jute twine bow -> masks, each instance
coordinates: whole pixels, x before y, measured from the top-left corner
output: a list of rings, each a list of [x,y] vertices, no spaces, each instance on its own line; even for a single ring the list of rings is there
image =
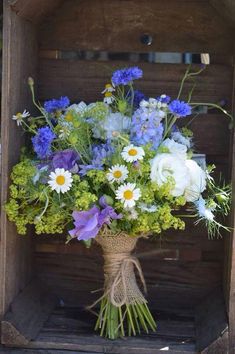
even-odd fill
[[[146,292],[146,285],[140,264],[137,258],[131,255],[131,252],[134,248],[138,238],[132,238],[125,233],[111,234],[107,230],[96,238],[97,242],[101,245],[104,252],[103,256],[104,258],[104,274],[105,278],[104,289],[104,294],[90,306],[87,309],[91,309],[105,297],[108,296],[112,304],[117,307],[120,307],[125,304],[141,303],[145,303],[147,302],[137,284],[134,269],[136,268],[145,292]]]

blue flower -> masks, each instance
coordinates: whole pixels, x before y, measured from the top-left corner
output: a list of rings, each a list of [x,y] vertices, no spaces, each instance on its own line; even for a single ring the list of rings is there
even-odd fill
[[[120,70],[116,70],[113,74],[112,77],[112,81],[115,86],[122,85],[127,85],[133,81],[133,80],[141,78],[143,76],[143,72],[140,68],[136,67],[131,67],[129,68],[125,68]]]
[[[134,106],[135,108],[139,108],[139,105],[142,100],[147,100],[147,98],[144,93],[138,90],[135,90],[134,93]]]
[[[163,95],[156,97],[157,101],[161,102],[162,103],[169,104],[170,100],[171,100],[170,96],[163,94]]]
[[[92,159],[90,163],[91,164],[83,165],[79,165],[80,171],[79,169],[79,174],[82,176],[86,175],[88,171],[95,169],[98,170],[103,170],[103,166],[105,162],[105,160],[113,154],[114,150],[113,146],[111,145],[110,141],[107,141],[107,142],[103,144],[95,145],[92,147]]]
[[[131,142],[137,145],[143,145],[152,144],[153,148],[157,149],[161,142],[163,134],[164,129],[162,123],[160,123],[162,118],[158,110],[149,111],[147,108],[138,108],[134,113],[131,124]]]
[[[191,114],[191,108],[189,104],[184,102],[185,101],[181,101],[177,99],[171,102],[168,107],[171,113],[178,117],[183,117],[187,116]]]
[[[46,112],[51,113],[52,113],[58,110],[63,110],[67,107],[69,106],[70,102],[69,98],[65,96],[64,97],[60,97],[60,99],[53,99],[45,102],[44,104],[44,108]]]
[[[39,128],[36,135],[32,138],[33,147],[35,152],[40,159],[44,159],[50,156],[51,154],[51,144],[53,140],[54,140],[56,136],[52,130],[48,127],[47,126],[45,127]]]

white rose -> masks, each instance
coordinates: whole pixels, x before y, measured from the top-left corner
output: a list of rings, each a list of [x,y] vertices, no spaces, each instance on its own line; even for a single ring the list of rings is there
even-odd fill
[[[151,162],[151,170],[150,177],[152,181],[157,183],[160,186],[167,182],[169,177],[173,178],[175,183],[174,189],[172,191],[172,196],[180,196],[184,194],[186,188],[189,184],[190,181],[188,169],[185,164],[185,161],[181,158],[177,156],[179,155],[173,154],[164,153],[162,154],[158,154]]]
[[[168,148],[170,153],[174,154],[181,158],[186,159],[187,155],[187,147],[184,145],[176,142],[172,139],[167,138],[164,142],[163,140],[162,146],[164,146]]]
[[[185,191],[185,196],[187,201],[189,202],[193,202],[199,199],[199,198],[201,194],[206,188],[206,174],[202,169],[195,161],[191,160],[186,160],[185,163],[187,167],[189,172],[190,181]]]

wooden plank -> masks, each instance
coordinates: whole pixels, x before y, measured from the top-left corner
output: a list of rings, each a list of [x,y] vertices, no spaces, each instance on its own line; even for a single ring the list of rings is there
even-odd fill
[[[227,261],[225,264],[225,278],[226,280],[225,287],[227,304],[229,320],[229,349],[231,354],[235,354],[235,130],[233,136],[231,140],[230,159],[231,172],[232,194],[232,207],[230,215],[230,223],[233,228],[227,243],[226,256]],[[234,65],[233,80],[233,88],[232,92],[233,100],[233,112],[235,115],[235,67]]]
[[[54,296],[52,296],[45,285],[36,280],[34,280],[17,296],[11,305],[10,309],[5,315],[1,324],[1,343],[6,345],[15,346],[23,346],[36,337],[51,312],[55,306],[56,300]]]
[[[68,95],[72,101],[76,101],[83,100],[89,102],[96,100],[101,100],[103,96],[101,93],[106,82],[109,82],[113,71],[121,67],[125,67],[134,63],[122,61],[95,61],[51,59],[45,59],[41,58],[39,70],[39,98],[42,100],[63,95]],[[184,64],[167,64],[145,63],[138,63],[138,66],[143,70],[144,74],[143,79],[136,81],[136,88],[144,91],[147,96],[154,97],[163,93],[169,94],[172,98],[177,96],[181,80],[188,66]],[[224,65],[210,65],[201,75],[197,77],[196,83],[197,83],[193,96],[194,102],[218,102],[224,99],[228,102],[228,107],[231,100],[232,77],[232,67]],[[192,82],[185,82],[185,89],[182,97],[192,89]],[[192,69],[198,70],[198,66],[194,66]]]
[[[3,70],[2,93],[2,126],[1,130],[2,156],[1,185],[1,203],[2,207],[1,216],[0,266],[0,318],[5,312],[15,296],[25,285],[29,281],[31,274],[31,240],[26,237],[19,237],[16,232],[15,226],[7,220],[3,207],[8,197],[9,174],[13,165],[18,161],[20,151],[20,147],[23,141],[21,131],[10,117],[17,112],[21,112],[26,108],[31,109],[31,101],[30,94],[27,83],[28,76],[36,76],[36,59],[37,49],[35,29],[30,23],[17,17],[11,10],[6,0],[4,2],[3,47]]]
[[[212,292],[196,307],[195,312],[196,339],[196,348],[201,351],[208,347],[213,342],[223,335],[223,334],[228,328],[228,323],[223,296],[221,289],[216,289]]]
[[[229,53],[232,49],[232,42],[231,33],[227,23],[223,21],[214,9],[208,2],[184,1],[167,0],[164,4],[161,0],[147,0],[143,1],[125,0],[124,5],[120,6],[120,0],[100,0],[96,1],[90,0],[71,0],[66,2],[41,26],[40,35],[40,44],[42,48],[51,49],[72,49],[87,50],[91,49],[130,52],[155,52],[153,51],[208,53],[224,52]],[[146,33],[153,37],[152,46],[141,43],[140,38]]]
[[[34,1],[28,0],[8,0],[9,4],[10,4],[13,11],[19,16],[30,21],[35,23],[39,23],[44,17],[52,13],[58,7],[62,4],[63,0],[32,0]]]
[[[231,353],[231,351],[229,351],[228,340],[228,331],[227,331],[224,333],[219,337],[208,347],[201,352],[201,354],[214,354]]]
[[[235,5],[234,1],[228,0],[209,0],[209,1],[211,4],[216,10],[225,20],[230,22],[233,27],[235,27]]]
[[[94,316],[88,312],[82,310],[78,308],[66,308],[62,309],[58,308],[53,313],[45,324],[42,330],[35,340],[26,346],[30,348],[60,349],[69,350],[80,350],[86,352],[93,351],[99,353],[138,353],[151,352],[151,354],[160,353],[165,350],[171,353],[195,353],[194,336],[194,323],[192,317],[164,315],[160,313],[156,314],[158,319],[158,329],[156,333],[143,334],[134,338],[119,339],[114,341],[107,340],[101,337],[93,331],[93,326]]]

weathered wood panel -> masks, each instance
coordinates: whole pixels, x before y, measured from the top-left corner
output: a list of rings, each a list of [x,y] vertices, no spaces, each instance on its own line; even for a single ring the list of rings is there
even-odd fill
[[[19,16],[34,23],[37,23],[45,17],[52,13],[57,7],[59,7],[63,0],[36,0],[30,1],[32,0],[8,0],[9,4],[10,4],[13,11]]]
[[[132,65],[133,63],[122,61],[113,61],[109,62],[105,61],[94,61],[51,59],[45,59],[41,58],[39,70],[39,98],[43,100],[53,96],[68,95],[72,101],[77,101],[82,100],[89,102],[102,99],[101,91],[103,90],[105,83],[110,81],[111,74],[115,69]],[[149,96],[154,97],[160,94],[165,93],[173,97],[177,96],[181,80],[188,66],[184,64],[167,64],[145,63],[138,63],[138,66],[143,69],[144,75],[143,79],[136,81],[135,85],[138,89],[143,90]],[[232,67],[227,65],[210,65],[197,77],[196,81],[197,85],[193,94],[193,102],[218,102],[226,99],[228,106],[231,101],[232,77]],[[185,94],[189,92],[192,87],[192,82],[186,81],[182,97],[185,98]],[[199,70],[200,66],[195,65],[192,69]]]
[[[15,298],[11,305],[11,307],[4,317],[1,323],[1,343],[7,345],[22,346],[28,344],[28,342],[37,336],[43,325],[56,305],[56,300],[54,296],[52,296],[45,285],[36,280],[34,280]]]
[[[9,174],[12,167],[18,160],[20,149],[22,142],[22,133],[11,118],[16,112],[23,111],[24,108],[31,109],[29,90],[27,86],[27,80],[28,76],[35,76],[36,58],[37,48],[34,27],[27,22],[19,18],[10,9],[6,0],[4,2],[4,18],[3,69],[2,96],[2,126],[1,131],[2,153],[1,190],[1,203],[3,207],[7,198],[9,181]],[[30,278],[31,261],[30,254],[30,246],[31,240],[17,235],[14,225],[8,221],[3,209],[2,208],[1,219],[0,263],[0,316],[5,312],[12,300],[19,290],[23,288]]]
[[[98,50],[147,52],[151,51],[192,52],[204,53],[211,52],[232,52],[232,45],[231,32],[226,22],[222,20],[219,15],[208,2],[201,2],[199,7],[197,1],[184,1],[168,0],[164,2],[157,0],[142,0],[138,1],[128,0],[123,1],[115,0],[100,0],[96,1],[90,0],[71,0],[65,2],[52,16],[47,19],[40,29],[40,47],[48,49],[77,49],[84,50],[88,49]],[[140,42],[140,37],[146,33],[153,37],[152,45],[148,46]]]

